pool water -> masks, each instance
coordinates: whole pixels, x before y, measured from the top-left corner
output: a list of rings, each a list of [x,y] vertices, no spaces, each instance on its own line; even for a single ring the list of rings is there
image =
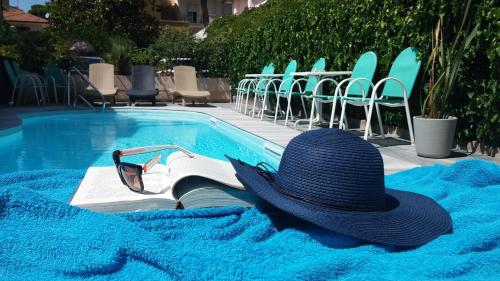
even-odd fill
[[[225,161],[225,154],[253,164],[264,161],[277,168],[280,158],[275,152],[283,149],[263,139],[204,114],[178,111],[140,110],[116,110],[107,112],[60,112],[21,116],[24,124],[13,132],[0,134],[0,174],[9,172],[45,169],[85,169],[91,166],[113,166],[111,154],[113,150],[142,146],[168,144],[179,145],[193,152]],[[125,157],[124,161],[135,163],[143,163],[158,153]],[[166,156],[174,151],[162,151],[162,162],[166,161]],[[274,148],[269,152],[269,146]]]

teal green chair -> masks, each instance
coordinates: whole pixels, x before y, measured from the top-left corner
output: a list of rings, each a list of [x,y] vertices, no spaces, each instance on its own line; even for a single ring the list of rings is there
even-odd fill
[[[39,75],[23,71],[20,67],[18,63],[14,61],[3,60],[4,66],[12,86],[12,93],[10,103],[12,107],[15,103],[17,93],[19,100],[24,93],[27,88],[33,88],[32,92],[38,105],[40,105],[40,101],[45,102],[44,96],[46,87]]]
[[[259,114],[262,121],[264,116],[267,101],[270,95],[276,95],[277,99],[274,122],[276,122],[277,116],[279,109],[279,99],[281,95],[287,95],[290,90],[291,92],[291,87],[294,81],[294,76],[291,74],[297,71],[297,60],[291,60],[288,64],[282,77],[280,78],[274,78],[261,81],[257,88],[256,93],[256,97],[259,97],[254,100],[254,108],[256,108],[256,102],[259,98],[260,101],[260,109]],[[255,111],[252,112],[255,113]]]
[[[239,104],[240,102],[239,110],[236,110],[240,112],[243,107],[243,100],[245,100],[244,114],[247,114],[248,110],[248,104],[249,98],[251,94],[255,94],[258,92],[262,92],[265,90],[267,81],[271,80],[265,75],[274,74],[274,65],[271,63],[264,67],[259,77],[255,78],[248,79],[246,83],[241,86],[240,92],[241,94]],[[252,112],[256,109],[253,107]],[[257,99],[257,96],[253,97]],[[246,100],[245,98],[246,95]]]
[[[332,109],[329,126],[331,129],[333,126],[333,122],[335,117],[337,101],[338,101],[343,97],[364,97],[368,96],[370,90],[373,86],[372,80],[374,76],[377,66],[377,56],[374,52],[370,51],[361,55],[354,65],[350,78],[345,79],[338,83],[332,78],[325,78],[318,82],[314,90],[313,101],[311,107],[311,116],[314,115],[316,104],[317,102],[326,103],[332,103]],[[328,95],[318,94],[320,87],[325,83],[330,83],[336,85],[334,95]],[[309,129],[312,129],[312,117],[309,124]],[[368,107],[364,105],[365,109],[365,114],[368,114]],[[345,94],[342,94],[342,90],[345,86]]]
[[[284,96],[288,99],[285,120],[285,126],[287,126],[289,117],[290,115],[293,121],[293,114],[291,114],[291,103],[292,97],[296,96],[300,97],[304,112],[307,117],[307,111],[306,107],[305,98],[312,98],[314,90],[319,81],[319,78],[314,76],[309,76],[307,79],[303,78],[295,79],[290,87],[290,91]],[[311,72],[320,72],[325,71],[326,66],[326,62],[324,58],[321,58],[316,61],[311,70]],[[304,88],[301,87],[301,83],[306,83]]]
[[[345,114],[345,108],[347,104],[362,106],[369,105],[367,117],[367,123],[363,139],[367,140],[371,125],[371,117],[375,106],[380,121],[380,115],[379,106],[396,107],[405,107],[406,115],[412,146],[414,143],[414,137],[409,105],[408,102],[421,66],[421,62],[418,58],[418,50],[410,47],[402,51],[394,61],[389,73],[388,77],[381,80],[374,86],[370,97],[366,96],[355,97],[351,96],[342,97],[343,105],[341,119],[341,124]],[[385,136],[382,124],[380,124],[380,131],[383,138]],[[383,84],[384,87],[380,95],[378,93]]]
[[[253,78],[247,78],[248,73],[245,77],[244,79],[240,80],[236,88],[236,93],[235,108],[234,106],[235,111],[240,112],[241,110],[244,96],[247,94],[249,85],[257,78],[251,77]],[[269,65],[265,65],[262,70],[260,74],[264,73],[268,66]]]
[[[58,89],[64,89],[63,93],[67,91],[69,86],[66,78],[62,70],[55,64],[48,64],[43,67],[43,74],[47,82],[47,86],[52,86],[55,102],[58,103]]]

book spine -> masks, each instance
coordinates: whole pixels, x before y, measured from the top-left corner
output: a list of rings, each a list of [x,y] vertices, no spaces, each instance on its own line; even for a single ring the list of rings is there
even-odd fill
[[[176,204],[175,209],[184,209],[184,207],[181,201],[176,201]]]

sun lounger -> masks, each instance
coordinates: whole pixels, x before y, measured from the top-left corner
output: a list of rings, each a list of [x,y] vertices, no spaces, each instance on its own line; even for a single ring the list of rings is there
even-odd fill
[[[182,99],[182,105],[185,106],[188,100],[192,101],[193,103],[197,100],[201,100],[206,103],[207,99],[210,95],[210,92],[206,91],[200,91],[197,86],[196,71],[194,67],[188,66],[174,66],[174,77],[175,89],[168,89],[168,91],[172,96],[172,101],[174,104],[179,95]]]
[[[156,97],[159,92],[155,87],[155,75],[153,66],[145,65],[136,65],[132,67],[132,89],[128,90],[127,94],[129,97],[129,105],[135,105],[135,101],[148,101],[152,102],[152,106],[156,106]]]
[[[118,89],[114,84],[114,66],[111,64],[99,63],[89,64],[89,81],[99,90],[100,94],[104,97],[111,97],[113,105],[115,102],[115,97],[117,93]],[[85,89],[88,94],[94,94],[94,96],[97,96],[94,89],[90,86]]]

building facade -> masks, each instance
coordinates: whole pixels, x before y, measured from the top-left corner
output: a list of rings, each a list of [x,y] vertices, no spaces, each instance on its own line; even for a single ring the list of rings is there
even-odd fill
[[[31,14],[27,13],[16,7],[9,6],[9,0],[1,0],[1,9],[2,15],[4,22],[11,26],[19,29],[23,29],[33,31],[39,31],[49,26],[49,24],[47,20]]]
[[[257,7],[268,1],[266,0],[233,0],[232,3],[233,14],[239,14],[245,10],[246,9],[250,8]]]
[[[203,21],[203,13],[202,0],[157,0],[158,7],[151,9],[151,11],[155,17],[159,19],[161,24],[176,28],[188,28],[191,32],[196,32],[204,28],[205,24]],[[268,0],[205,0],[207,5],[208,21],[209,22],[221,16],[236,14],[240,13],[246,9],[258,6],[266,2]]]

